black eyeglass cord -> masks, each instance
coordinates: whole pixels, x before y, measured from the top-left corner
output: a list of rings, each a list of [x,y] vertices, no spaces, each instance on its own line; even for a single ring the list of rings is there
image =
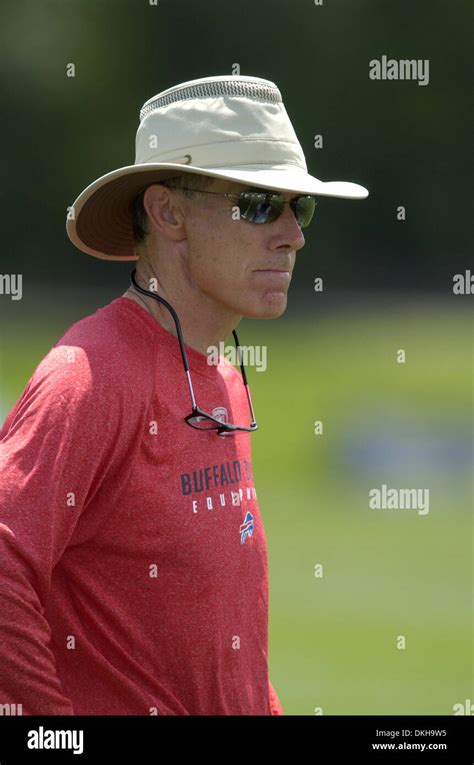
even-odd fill
[[[170,312],[174,320],[177,332],[183,362],[187,379],[192,402],[193,410],[197,408],[196,400],[192,383],[182,330],[178,316],[172,305],[162,297],[153,292],[140,287],[135,279],[136,269],[133,269],[130,276],[130,283],[141,293],[157,300],[165,306]],[[252,417],[252,422],[255,422],[255,417],[246,375],[245,368],[243,364],[240,345],[236,331],[232,329],[232,333],[236,344],[238,358],[244,385]],[[225,424],[223,424],[223,431],[225,428]]]
[[[157,300],[164,305],[169,310],[173,317],[180,342],[184,347],[184,340],[178,316],[175,310],[171,304],[163,298],[154,293],[139,286],[135,278],[136,268],[131,273],[131,282],[136,289],[141,293],[147,296],[149,296]],[[185,352],[183,359],[186,371],[189,371],[188,361]]]

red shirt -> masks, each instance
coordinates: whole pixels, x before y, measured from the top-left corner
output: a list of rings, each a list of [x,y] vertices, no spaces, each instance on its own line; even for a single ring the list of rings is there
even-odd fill
[[[37,367],[0,431],[0,703],[22,704],[23,714],[144,715],[266,715],[284,713],[268,678],[268,589],[266,540],[253,480],[249,432],[226,437],[193,429],[182,420],[192,409],[177,338],[165,329],[144,308],[123,296],[71,326]],[[197,403],[207,411],[225,406],[230,423],[249,424],[249,410],[241,375],[224,356],[216,367],[208,365],[206,356],[186,346]]]

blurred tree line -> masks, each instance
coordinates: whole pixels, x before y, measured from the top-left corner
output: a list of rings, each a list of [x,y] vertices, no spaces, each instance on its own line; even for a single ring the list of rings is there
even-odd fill
[[[151,96],[179,82],[209,75],[231,74],[236,63],[241,73],[268,78],[277,84],[304,151],[310,173],[324,180],[353,180],[371,191],[368,200],[356,201],[321,198],[312,227],[305,232],[307,246],[300,252],[295,289],[311,293],[314,277],[321,276],[341,291],[394,290],[451,293],[453,274],[468,268],[468,229],[471,182],[468,171],[471,126],[469,113],[471,16],[469,1],[411,0],[324,0],[321,6],[310,0],[241,0],[237,3],[218,0],[75,0],[18,0],[2,5],[0,29],[4,116],[0,124],[4,177],[0,186],[2,219],[1,273],[21,272],[30,283],[41,285],[123,284],[132,266],[95,260],[77,251],[67,238],[65,228],[66,209],[85,186],[104,173],[134,162],[134,143],[140,106]],[[421,86],[415,81],[374,81],[369,78],[369,61],[382,58],[429,60],[429,85]],[[406,220],[397,220],[397,207],[405,206]],[[323,136],[323,148],[315,148],[315,135]],[[67,76],[67,66],[73,63],[76,76]]]

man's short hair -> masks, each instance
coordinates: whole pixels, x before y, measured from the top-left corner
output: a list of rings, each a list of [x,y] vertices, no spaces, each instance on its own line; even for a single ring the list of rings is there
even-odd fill
[[[164,184],[169,185],[188,198],[192,198],[197,190],[206,190],[214,179],[213,177],[199,174],[184,172],[163,181]],[[132,200],[131,208],[134,242],[135,248],[143,244],[149,232],[148,220],[148,216],[144,207],[143,200],[146,188]]]

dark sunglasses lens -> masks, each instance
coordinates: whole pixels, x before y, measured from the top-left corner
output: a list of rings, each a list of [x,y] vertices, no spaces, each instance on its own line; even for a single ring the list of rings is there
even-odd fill
[[[259,224],[269,223],[277,219],[283,209],[283,199],[278,197],[269,197],[266,193],[252,192],[242,192],[241,197],[240,212],[242,217],[248,221]]]
[[[196,428],[205,430],[210,429],[216,429],[220,426],[216,422],[204,416],[200,415],[196,415],[186,419],[192,426]]]
[[[243,192],[241,195],[241,202],[240,207],[241,217],[251,222],[259,224],[270,223],[277,219],[283,211],[285,202],[282,196],[276,195],[269,196],[268,194],[257,192]],[[302,228],[308,226],[313,217],[317,202],[312,195],[298,197],[290,203],[298,223]]]
[[[308,226],[313,217],[316,205],[316,200],[310,196],[304,196],[296,199],[292,204],[293,209],[298,223],[302,228]]]

